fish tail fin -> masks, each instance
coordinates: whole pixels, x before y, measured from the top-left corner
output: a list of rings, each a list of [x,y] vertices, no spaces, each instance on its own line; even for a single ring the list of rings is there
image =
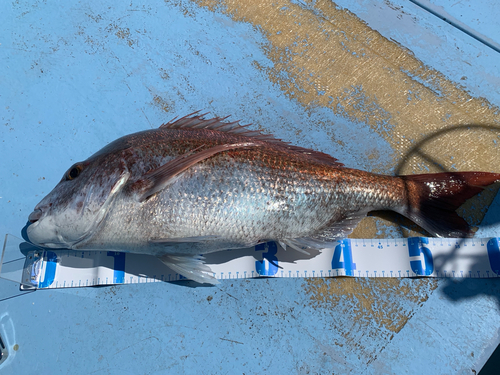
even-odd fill
[[[465,201],[483,191],[485,187],[500,180],[500,174],[481,172],[446,172],[444,173],[411,175],[401,176],[404,182],[406,204],[404,208],[396,210],[410,219],[433,235],[440,237],[471,237],[473,233],[468,223],[455,212]]]

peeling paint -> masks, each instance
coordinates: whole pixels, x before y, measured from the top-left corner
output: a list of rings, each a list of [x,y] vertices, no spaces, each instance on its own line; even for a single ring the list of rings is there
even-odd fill
[[[426,66],[409,51],[371,29],[348,10],[340,9],[331,1],[316,1],[302,6],[285,1],[268,2],[254,1],[243,2],[229,1],[199,0],[197,4],[212,10],[222,10],[236,21],[252,23],[262,31],[269,40],[269,44],[262,47],[275,65],[266,68],[269,79],[281,87],[286,94],[307,106],[313,103],[330,108],[336,113],[367,124],[387,138],[395,152],[395,161],[403,157],[412,146],[410,139],[417,141],[435,131],[462,124],[500,125],[500,110],[485,99],[473,97],[438,72]],[[452,136],[454,141],[438,142],[432,149],[432,156],[438,158],[444,154],[456,155],[462,161],[459,168],[494,170],[500,159],[489,147],[496,134],[471,129]],[[420,158],[416,157],[406,163],[403,171],[407,173],[420,171]],[[461,152],[466,151],[469,143],[475,145],[475,157],[466,154],[462,157]],[[467,133],[468,142],[457,150],[456,143]]]
[[[153,105],[157,107],[163,111],[167,113],[169,113],[172,111],[173,105],[173,104],[159,95],[154,95],[152,102]]]
[[[438,281],[434,279],[413,279],[410,284],[407,279],[381,279],[369,280],[362,278],[357,279],[351,278],[308,278],[304,286],[306,291],[310,295],[311,305],[315,308],[336,308],[347,296],[347,300],[352,301],[352,305],[349,310],[354,320],[361,324],[376,322],[382,327],[394,333],[398,333],[412,316],[414,308],[425,302],[438,285]]]
[[[366,356],[369,363],[377,357],[378,352],[386,346],[403,328],[438,286],[438,279],[383,279],[345,278],[310,278],[305,280],[303,288],[310,297],[310,305],[315,309],[331,311],[333,329],[341,333],[344,339],[343,343],[355,348]],[[375,339],[384,343],[375,348],[370,343]],[[345,317],[339,317],[337,313],[340,306],[345,313]]]

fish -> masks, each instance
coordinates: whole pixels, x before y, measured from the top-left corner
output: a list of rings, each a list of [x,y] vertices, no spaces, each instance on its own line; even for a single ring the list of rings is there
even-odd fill
[[[205,118],[207,114],[195,112],[155,128],[124,136],[110,143],[87,159],[71,166],[53,190],[38,203],[30,215],[27,235],[30,242],[41,247],[93,251],[113,251],[154,255],[176,272],[199,283],[217,284],[216,280],[202,255],[222,250],[247,248],[268,241],[275,241],[285,248],[305,252],[309,249],[320,250],[331,246],[338,239],[347,236],[370,211],[392,210],[408,218],[436,237],[470,237],[472,233],[469,224],[455,212],[458,207],[489,185],[500,180],[500,174],[487,172],[454,172],[393,176],[377,174],[347,167],[335,158],[325,153],[293,145],[222,117]]]

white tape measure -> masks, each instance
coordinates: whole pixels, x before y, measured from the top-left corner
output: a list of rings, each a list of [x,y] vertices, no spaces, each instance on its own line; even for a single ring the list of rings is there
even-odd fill
[[[271,277],[333,277],[340,276],[363,277],[420,277],[497,278],[500,274],[500,238],[451,239],[415,237],[400,239],[345,239],[337,241],[336,246],[308,255],[292,250],[285,250],[278,244],[270,242],[247,249],[229,250],[206,255],[206,262],[218,280],[250,278],[262,276]],[[24,289],[35,288],[39,289],[77,287],[182,280],[183,276],[171,270],[155,257],[111,251],[85,251],[37,249],[33,247],[24,251],[25,258],[18,250],[25,242],[8,234],[4,248],[11,252],[17,248],[19,263],[22,259],[22,266],[18,265],[20,281]],[[0,276],[14,280],[12,275],[6,275],[5,265],[1,265]]]

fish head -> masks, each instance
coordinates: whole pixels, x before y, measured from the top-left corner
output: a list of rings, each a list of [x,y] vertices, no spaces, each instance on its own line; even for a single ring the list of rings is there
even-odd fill
[[[114,198],[126,183],[130,175],[127,167],[123,159],[112,154],[108,154],[90,158],[85,161],[76,163],[69,168],[54,189],[38,203],[29,217],[30,224],[27,229],[27,234],[30,241],[40,246],[52,248],[74,248],[79,243],[91,237],[105,217]]]

